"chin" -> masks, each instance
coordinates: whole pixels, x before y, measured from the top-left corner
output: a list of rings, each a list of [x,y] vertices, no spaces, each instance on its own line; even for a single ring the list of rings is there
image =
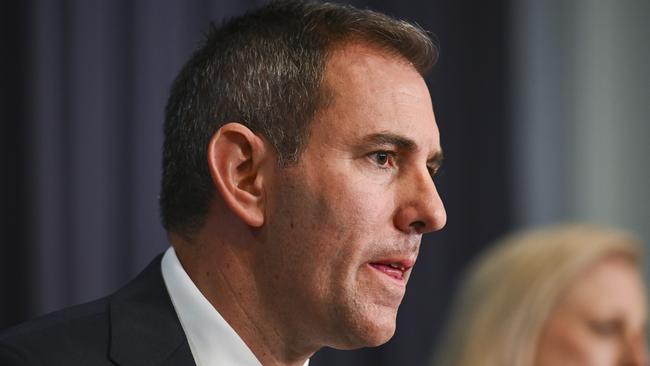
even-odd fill
[[[324,345],[337,349],[346,350],[368,347],[377,347],[389,341],[395,333],[398,307],[391,304],[386,304],[374,298],[354,297],[340,296],[347,301],[339,301],[331,310],[328,320],[335,328],[330,328],[332,332],[328,332],[328,339]]]
[[[395,319],[387,319],[381,322],[377,322],[378,317],[373,321],[369,321],[364,324],[358,324],[347,329],[346,336],[341,338],[339,343],[330,347],[342,350],[348,350],[369,347],[377,347],[389,341],[393,336],[395,332]]]
[[[358,326],[359,334],[364,342],[363,347],[374,347],[379,346],[389,341],[394,335],[396,328],[397,309],[389,306],[376,306],[364,315],[360,328]]]
[[[393,336],[395,332],[395,322],[393,321],[389,324],[385,324],[378,326],[373,331],[366,333],[366,347],[376,347],[381,345],[389,341]]]

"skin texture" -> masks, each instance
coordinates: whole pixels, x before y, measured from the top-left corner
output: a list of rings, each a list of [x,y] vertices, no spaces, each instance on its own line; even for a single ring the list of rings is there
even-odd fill
[[[357,45],[335,53],[327,70],[326,82],[336,92],[333,104],[316,118],[307,147],[296,166],[289,168],[278,177],[275,188],[279,193],[271,201],[268,233],[270,241],[278,245],[267,252],[258,266],[265,268],[259,280],[270,301],[269,306],[283,310],[283,322],[295,322],[300,334],[311,334],[315,342],[339,348],[351,348],[380,345],[394,334],[397,309],[402,299],[410,270],[403,281],[396,281],[372,268],[369,263],[393,258],[414,261],[418,252],[422,233],[442,228],[447,217],[426,164],[437,169],[430,160],[440,153],[439,138],[427,86],[417,72],[409,65],[392,57],[379,54],[376,50]],[[403,151],[393,143],[378,142],[369,138],[378,134],[400,136],[414,143],[412,151]],[[384,161],[377,151],[387,151],[394,155]],[[304,312],[304,318],[296,319],[295,313]]]
[[[296,164],[280,169],[273,149],[263,139],[238,123],[227,124],[213,137],[209,149],[208,163],[218,192],[204,226],[190,244],[171,234],[180,262],[199,289],[236,331],[264,365],[300,365],[323,346],[345,349],[381,345],[394,334],[396,315],[413,265],[418,253],[422,234],[443,228],[446,221],[446,213],[431,176],[438,168],[442,157],[437,126],[426,84],[414,68],[404,60],[363,44],[350,44],[333,52],[326,68],[325,82],[334,99],[315,116],[305,148]],[[400,262],[406,268],[403,272],[370,263]]]
[[[601,261],[579,277],[550,317],[540,340],[535,366],[563,365],[572,366],[588,366],[647,365],[647,354],[645,333],[647,317],[647,307],[643,283],[637,268],[628,259],[620,257],[609,257]]]

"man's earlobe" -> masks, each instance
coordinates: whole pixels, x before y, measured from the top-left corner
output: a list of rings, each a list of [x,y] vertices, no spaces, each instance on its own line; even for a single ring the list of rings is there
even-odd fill
[[[207,156],[210,171],[214,185],[224,201],[235,214],[249,226],[258,227],[264,225],[264,205],[262,165],[267,161],[269,151],[263,139],[255,134],[247,127],[239,123],[228,123],[220,128],[212,137],[208,146]]]

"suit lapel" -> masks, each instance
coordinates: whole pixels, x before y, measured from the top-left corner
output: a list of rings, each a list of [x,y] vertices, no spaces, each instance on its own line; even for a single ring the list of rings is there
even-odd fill
[[[110,302],[111,335],[110,358],[120,366],[149,365],[163,365],[167,366],[178,365],[195,365],[187,340],[172,304],[164,283],[161,272],[161,254],[135,279],[111,297]]]

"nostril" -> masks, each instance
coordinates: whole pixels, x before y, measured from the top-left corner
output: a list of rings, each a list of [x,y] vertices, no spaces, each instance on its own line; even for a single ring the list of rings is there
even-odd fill
[[[423,221],[419,220],[411,223],[410,226],[419,232],[423,230],[426,226],[426,223]]]

